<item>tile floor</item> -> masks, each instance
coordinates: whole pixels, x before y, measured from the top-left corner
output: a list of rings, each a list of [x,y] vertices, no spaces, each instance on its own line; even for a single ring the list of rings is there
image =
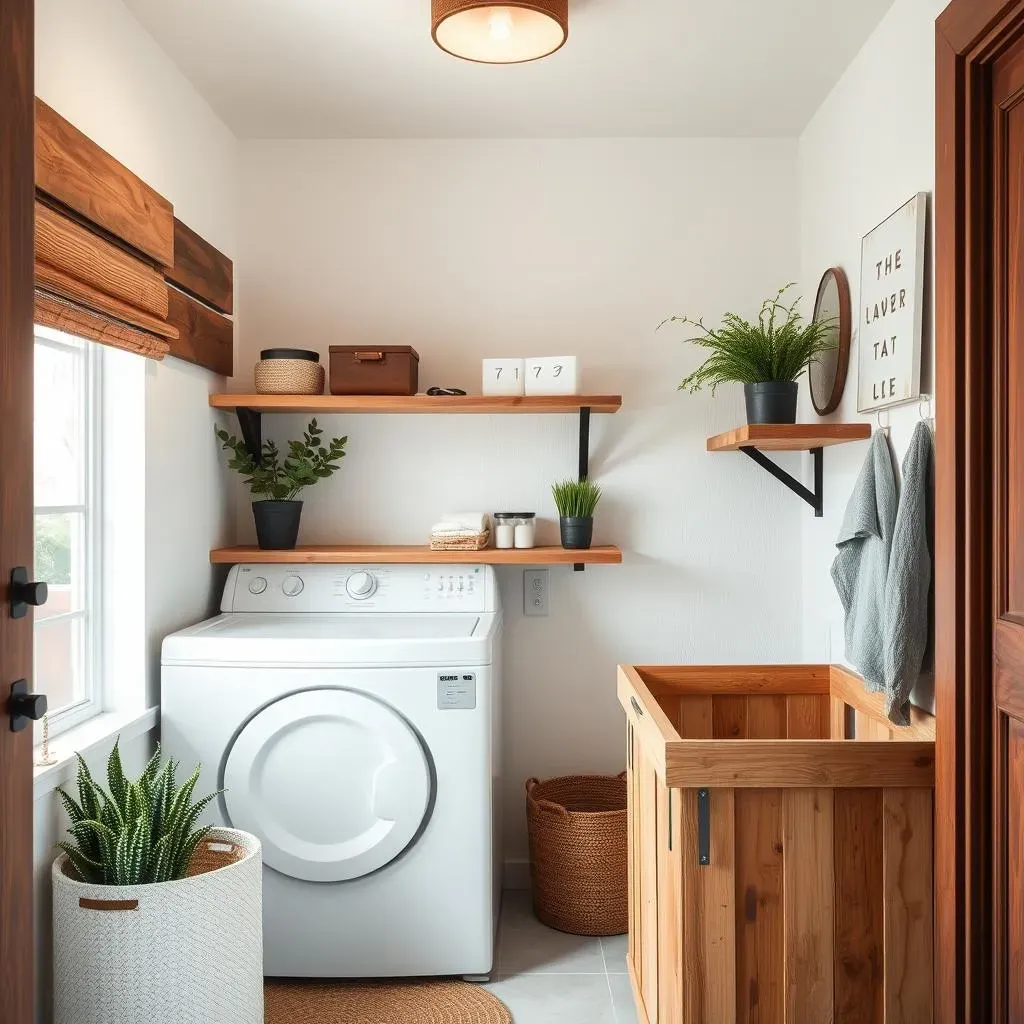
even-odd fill
[[[502,1000],[510,1010],[515,1024],[637,1024],[626,968],[626,936],[601,939],[568,935],[548,928],[535,919],[531,910],[529,893],[522,891],[505,891],[499,928],[496,969],[493,979],[486,987]]]

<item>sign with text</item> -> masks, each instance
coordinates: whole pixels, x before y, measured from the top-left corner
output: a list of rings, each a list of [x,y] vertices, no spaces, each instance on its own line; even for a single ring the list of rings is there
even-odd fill
[[[920,391],[927,211],[928,193],[919,194],[863,238],[860,296],[858,411],[865,412],[919,398]]]

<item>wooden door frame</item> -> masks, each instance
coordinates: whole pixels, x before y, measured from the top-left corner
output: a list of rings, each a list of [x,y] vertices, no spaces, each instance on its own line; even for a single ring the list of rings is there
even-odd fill
[[[989,287],[994,238],[991,225],[992,167],[991,68],[995,59],[1024,33],[1024,0],[953,0],[936,24],[936,385],[937,411],[936,518],[936,694],[937,720],[936,827],[936,1020],[941,1024],[987,1024],[992,1019],[993,751],[992,651],[993,599],[992,541],[993,521],[992,465],[993,323]]]
[[[32,617],[14,620],[8,614],[10,569],[32,564],[33,301],[34,107],[34,0],[0,0],[0,408],[3,418],[0,424],[0,712],[0,886],[0,1019],[7,1024],[30,1024],[34,1020],[32,822],[32,728],[14,734],[8,726],[10,684],[19,678],[32,679]]]

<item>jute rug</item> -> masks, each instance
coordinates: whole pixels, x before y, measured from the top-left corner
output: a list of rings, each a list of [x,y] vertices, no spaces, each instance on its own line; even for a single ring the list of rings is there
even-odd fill
[[[332,982],[276,981],[265,984],[265,1024],[512,1024],[511,1015],[503,1003],[480,986],[460,981],[356,983]]]

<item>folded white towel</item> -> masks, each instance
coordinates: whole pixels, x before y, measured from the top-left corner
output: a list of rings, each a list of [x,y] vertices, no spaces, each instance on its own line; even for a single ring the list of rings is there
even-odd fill
[[[488,529],[488,517],[486,513],[469,513],[444,513],[440,521],[433,526],[432,532],[454,532],[481,533]]]

